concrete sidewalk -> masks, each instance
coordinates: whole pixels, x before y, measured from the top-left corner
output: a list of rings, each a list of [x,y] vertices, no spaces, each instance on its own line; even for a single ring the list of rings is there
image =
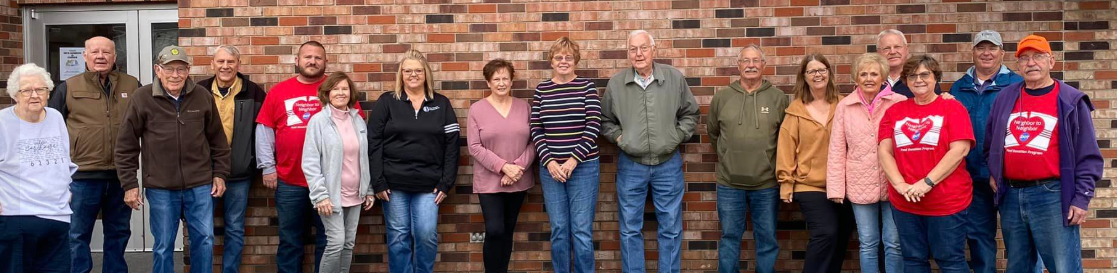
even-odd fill
[[[130,273],[150,273],[154,271],[152,269],[153,263],[152,261],[153,257],[151,252],[129,252],[124,254]],[[103,260],[102,253],[92,253],[93,264],[92,273],[102,273],[101,264]],[[174,257],[175,266],[174,269],[176,273],[183,273],[183,256],[182,252],[175,252]]]

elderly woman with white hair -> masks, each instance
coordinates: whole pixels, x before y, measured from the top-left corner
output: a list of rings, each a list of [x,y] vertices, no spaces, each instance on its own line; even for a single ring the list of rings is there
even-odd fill
[[[71,210],[69,205],[71,176],[77,169],[77,165],[71,162],[69,154],[69,137],[63,118],[58,111],[46,107],[50,92],[54,86],[49,73],[35,64],[26,64],[16,68],[9,76],[7,93],[17,104],[0,110],[0,272],[70,272],[71,264],[68,237]]]

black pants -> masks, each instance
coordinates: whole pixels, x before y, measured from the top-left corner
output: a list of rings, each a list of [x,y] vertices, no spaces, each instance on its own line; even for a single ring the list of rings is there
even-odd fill
[[[826,273],[839,272],[847,252],[851,232],[854,228],[852,211],[850,203],[846,201],[841,204],[835,203],[827,199],[825,192],[799,192],[794,194],[793,201],[799,204],[806,222],[810,236],[805,257],[804,273]]]
[[[526,190],[521,192],[503,193],[479,194],[479,200],[485,224],[485,237],[483,249],[483,255],[485,272],[492,273],[503,273],[508,271],[509,262],[513,247],[513,236],[519,213],[526,195]]]
[[[69,223],[41,218],[34,216],[0,216],[0,272],[21,273],[69,273],[71,269],[71,256],[68,239]]]

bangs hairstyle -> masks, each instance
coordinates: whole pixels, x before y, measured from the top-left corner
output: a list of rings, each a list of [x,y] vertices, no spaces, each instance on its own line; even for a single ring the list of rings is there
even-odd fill
[[[942,79],[942,71],[940,67],[939,62],[929,55],[918,55],[912,57],[906,62],[904,63],[901,75],[906,80],[907,77],[915,74],[918,69],[921,65],[932,72],[935,78],[936,83]]]
[[[320,101],[324,105],[329,105],[329,96],[333,88],[343,81],[349,84],[349,100],[346,105],[351,108],[354,107],[357,102],[357,91],[354,83],[344,72],[332,72],[320,86],[319,84],[317,95]]]
[[[793,90],[794,95],[804,103],[808,103],[820,98],[814,98],[812,94],[808,83],[808,79],[813,76],[806,75],[807,65],[812,61],[816,61],[822,63],[826,68],[828,74],[825,95],[825,100],[829,103],[837,103],[839,91],[834,82],[833,76],[834,72],[832,67],[828,60],[821,54],[814,53],[804,57],[801,61]]]
[[[858,83],[858,76],[862,70],[866,69],[868,65],[872,65],[874,64],[880,67],[880,73],[886,77],[889,75],[889,67],[886,60],[879,54],[875,53],[865,53],[856,58],[852,66],[851,79],[854,83]]]
[[[511,63],[503,59],[494,59],[485,65],[482,72],[486,82],[491,81],[493,75],[503,69],[507,71],[509,74],[510,81],[515,79],[515,69]]]
[[[401,99],[406,87],[405,88],[404,77],[408,77],[403,72],[403,64],[405,61],[412,60],[420,62],[424,71],[424,76],[425,80],[424,85],[424,95],[429,98],[434,98],[433,79],[433,73],[427,60],[421,51],[411,49],[404,53],[404,58],[399,62],[395,89],[393,90],[393,94],[396,99]]]
[[[571,54],[574,59],[574,64],[577,65],[580,61],[580,46],[568,37],[561,37],[555,41],[552,45],[550,49],[549,54],[550,61],[558,54],[565,52]]]

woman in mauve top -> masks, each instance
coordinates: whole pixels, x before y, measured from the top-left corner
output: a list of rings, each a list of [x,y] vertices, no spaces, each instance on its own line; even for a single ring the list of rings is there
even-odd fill
[[[468,112],[467,133],[469,152],[472,156],[473,176],[473,192],[478,194],[485,225],[485,238],[483,248],[484,267],[486,272],[507,272],[513,244],[513,235],[520,209],[528,190],[534,185],[533,175],[525,171],[534,161],[534,151],[530,139],[530,130],[528,124],[530,105],[524,101],[511,96],[511,89],[515,71],[511,63],[502,59],[495,59],[484,66],[483,73],[491,92],[489,96],[472,104]]]
[[[561,37],[550,48],[549,61],[553,70],[552,78],[542,82],[537,86],[533,97],[531,119],[531,134],[540,162],[540,183],[543,189],[545,205],[551,228],[551,253],[554,272],[574,272],[581,273],[594,272],[594,247],[592,243],[592,229],[598,195],[599,173],[598,147],[596,143],[601,127],[601,111],[599,95],[593,81],[576,76],[575,69],[580,59],[579,45],[567,37]]]

